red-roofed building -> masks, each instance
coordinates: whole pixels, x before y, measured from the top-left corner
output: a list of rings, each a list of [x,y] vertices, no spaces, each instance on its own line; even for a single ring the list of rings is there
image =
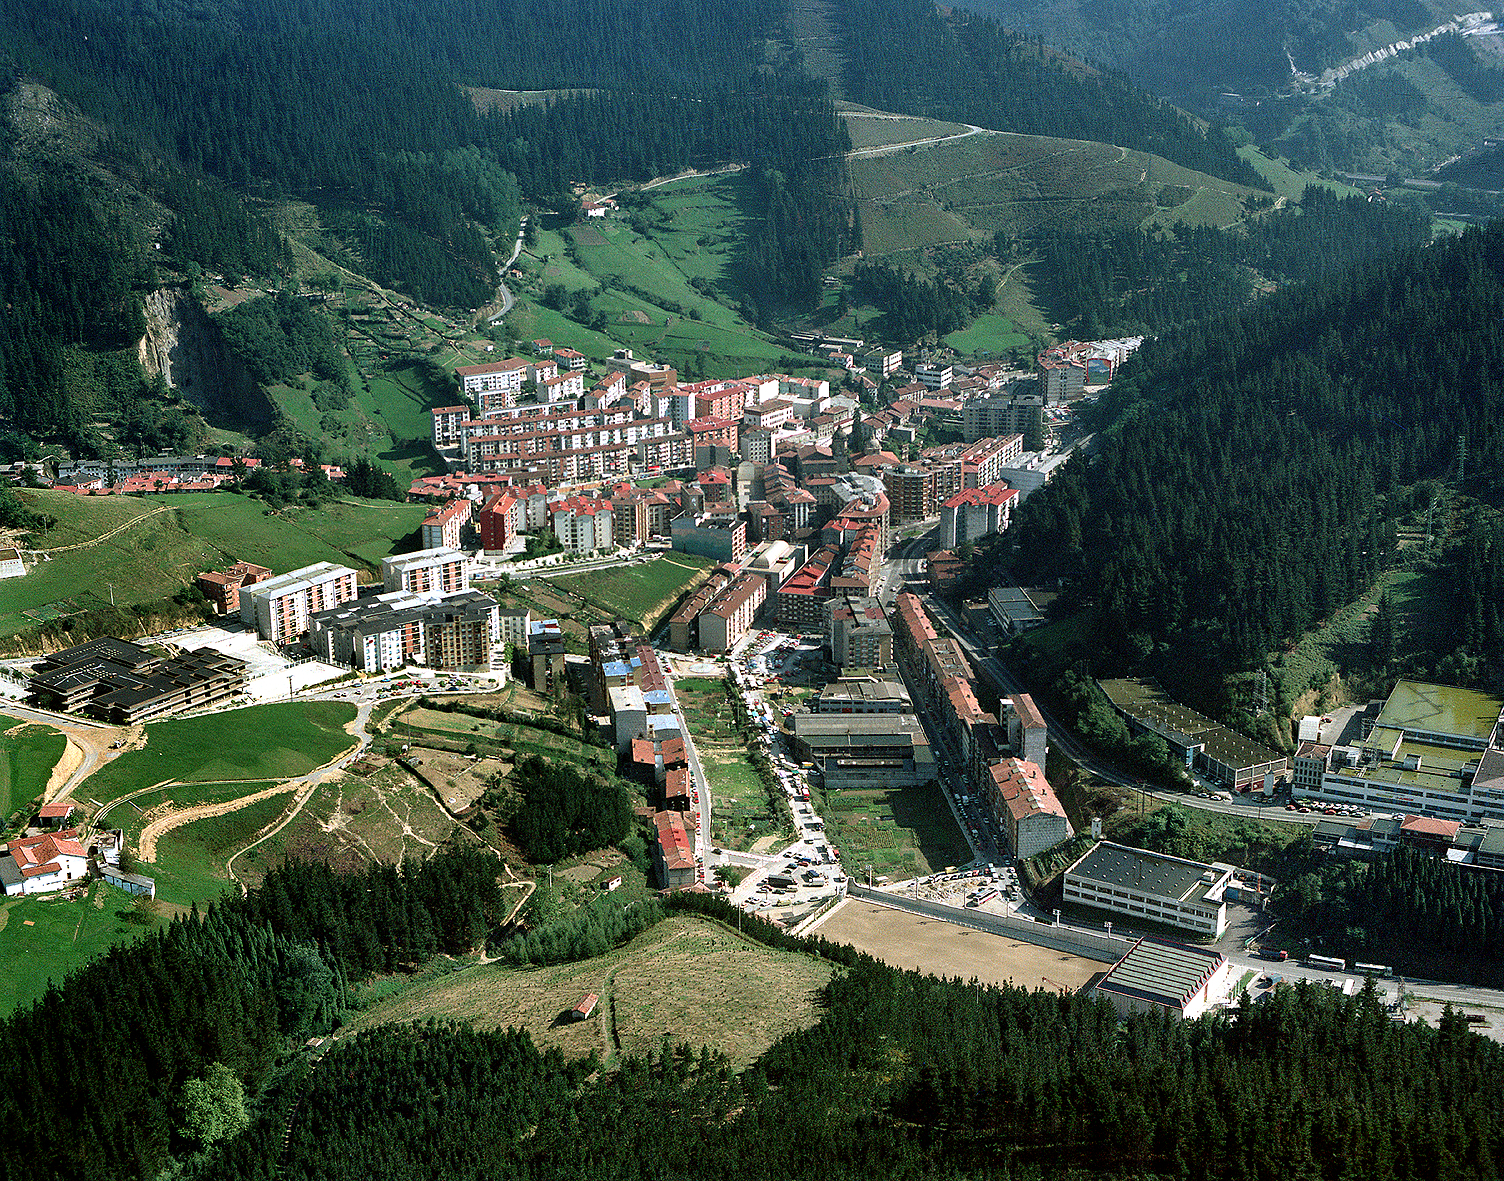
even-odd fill
[[[1007,833],[1015,855],[1020,858],[1033,856],[1075,835],[1065,811],[1038,765],[1012,757],[989,767],[988,802],[999,824]]]
[[[498,490],[489,495],[476,516],[476,523],[480,535],[482,548],[489,554],[503,553],[514,538],[525,531],[526,519],[526,501],[510,491]]]
[[[426,549],[445,548],[459,550],[464,525],[471,519],[472,502],[467,499],[457,499],[431,510],[421,525],[422,547]]]
[[[792,575],[779,586],[777,594],[777,618],[780,623],[802,625],[823,624],[826,611],[826,602],[833,594],[830,582],[839,553],[833,546],[822,546]]]
[[[270,569],[249,563],[242,562],[235,564],[225,571],[210,571],[199,574],[194,580],[218,614],[239,614],[239,596],[241,588],[255,584],[271,577]]]
[[[79,834],[76,829],[67,829],[54,834],[14,840],[7,844],[4,855],[0,857],[0,882],[6,896],[45,893],[64,888],[71,882],[86,879],[88,871],[88,854],[77,839]]]
[[[1005,532],[1011,519],[1011,511],[1018,498],[1018,490],[1001,483],[996,483],[982,488],[965,488],[946,499],[941,507],[940,520],[940,540],[943,548],[952,549],[965,542],[973,542],[989,534]]]
[[[721,445],[736,453],[738,446],[738,425],[736,421],[728,418],[708,417],[692,419],[684,425],[695,447]]]
[[[1400,841],[1419,847],[1445,850],[1452,845],[1461,826],[1461,822],[1417,815],[1406,815],[1400,827]]]
[[[462,405],[432,408],[430,412],[432,420],[432,441],[435,447],[452,446],[460,445],[463,438],[462,425],[470,420],[470,407]]]
[[[680,812],[664,811],[655,814],[654,823],[656,832],[653,850],[655,865],[660,883],[664,889],[676,889],[695,885],[696,868],[691,837]]]
[[[462,395],[473,401],[481,417],[486,417],[495,409],[513,406],[528,374],[530,362],[523,358],[512,357],[502,361],[481,365],[456,367],[455,373]]]
[[[62,801],[53,803],[43,804],[38,811],[38,819],[40,824],[48,827],[63,828],[76,809],[77,805],[70,801]]]

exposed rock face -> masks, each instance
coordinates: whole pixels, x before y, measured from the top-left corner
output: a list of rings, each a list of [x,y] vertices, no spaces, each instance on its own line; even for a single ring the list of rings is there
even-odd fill
[[[182,287],[162,287],[145,297],[146,332],[137,346],[140,363],[148,374],[161,374],[167,385],[196,407],[213,424],[253,430],[268,428],[276,414],[270,401],[228,347],[215,324],[193,297]]]

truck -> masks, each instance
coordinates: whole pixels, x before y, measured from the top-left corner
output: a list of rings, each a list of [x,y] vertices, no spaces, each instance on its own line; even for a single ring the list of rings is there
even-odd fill
[[[769,885],[775,888],[791,888],[795,886],[796,882],[794,878],[786,874],[774,874],[768,876],[767,881]]]
[[[1279,949],[1265,949],[1263,953],[1265,957],[1279,962],[1283,962],[1289,959],[1288,951]]]

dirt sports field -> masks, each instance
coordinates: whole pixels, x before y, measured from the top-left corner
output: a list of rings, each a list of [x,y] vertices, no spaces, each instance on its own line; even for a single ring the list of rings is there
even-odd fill
[[[1010,983],[1029,990],[1039,987],[1076,990],[1108,968],[1107,964],[1020,941],[848,898],[810,933],[834,942],[848,943],[895,967],[916,969],[936,975],[997,984]]]

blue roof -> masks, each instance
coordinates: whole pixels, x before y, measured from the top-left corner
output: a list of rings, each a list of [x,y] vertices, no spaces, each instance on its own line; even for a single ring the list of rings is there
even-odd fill
[[[671,704],[672,700],[671,695],[667,689],[661,690],[649,690],[644,693],[644,700],[649,704]]]

